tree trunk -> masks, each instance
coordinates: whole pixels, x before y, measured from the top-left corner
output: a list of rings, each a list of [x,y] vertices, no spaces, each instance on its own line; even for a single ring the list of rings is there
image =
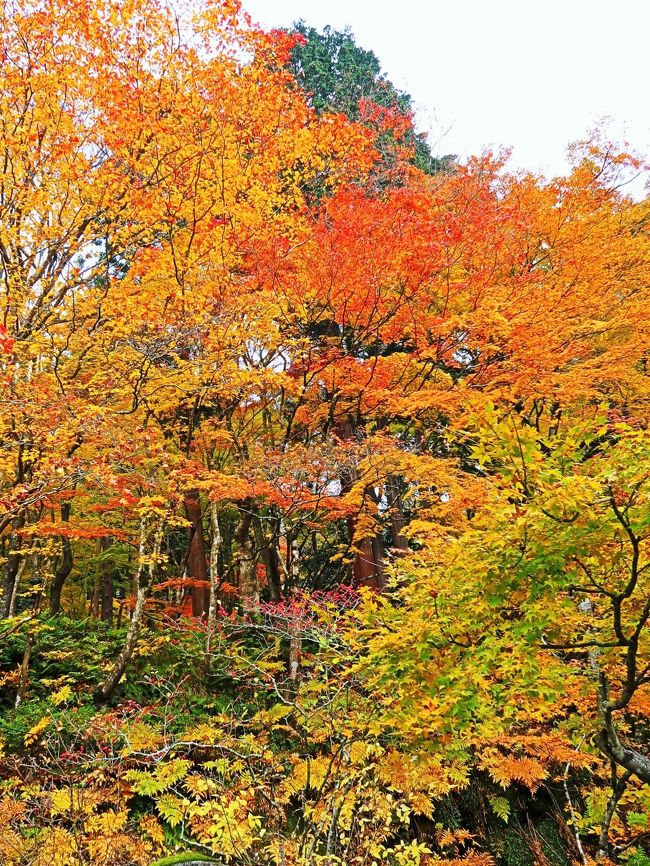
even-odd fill
[[[237,548],[237,557],[239,568],[239,588],[241,605],[244,613],[257,617],[259,613],[260,596],[253,548],[250,537],[250,529],[252,521],[252,502],[246,501],[240,514],[240,519],[235,534],[235,540]]]
[[[265,567],[271,601],[279,601],[282,596],[282,588],[279,555],[277,547],[277,532],[276,528],[278,521],[277,517],[272,519],[273,533],[270,540],[265,536],[261,518],[257,514],[253,520],[253,526],[256,544]]]
[[[146,596],[146,588],[144,585],[139,587],[137,591],[136,602],[127,633],[123,649],[112,671],[100,688],[99,697],[100,701],[106,701],[113,693],[125,672],[132,657],[136,644]]]
[[[22,574],[26,566],[26,562],[25,558],[22,558],[15,578],[9,606],[8,616],[11,617],[15,616],[16,612],[16,606],[19,586]]]
[[[186,494],[185,503],[186,515],[190,523],[189,532],[189,546],[187,562],[187,573],[190,578],[204,583],[204,587],[192,587],[191,593],[192,599],[192,612],[195,617],[200,617],[208,613],[209,605],[209,579],[206,558],[206,547],[204,537],[201,506],[199,492],[194,490]]]
[[[102,556],[101,567],[101,620],[111,626],[113,622],[113,570],[109,562]],[[110,536],[100,538],[99,543],[100,553],[106,553],[112,545],[113,540]]]
[[[353,567],[353,573],[355,584],[359,585],[376,587],[376,574],[372,541],[370,538],[364,538],[355,545],[356,549],[354,556]],[[350,520],[348,523],[350,544],[353,544],[355,529],[354,521]]]
[[[297,613],[294,621],[291,625],[290,634],[289,661],[289,676],[291,681],[295,683],[298,677],[302,652],[302,641],[300,615]],[[300,555],[298,546],[295,539],[292,545],[291,571],[294,577],[294,585],[297,585],[299,579],[300,561]]]
[[[218,571],[218,561],[222,540],[218,519],[218,507],[216,503],[211,503],[210,510],[212,533],[212,538],[210,551],[209,576],[210,583],[208,616],[206,642],[206,652],[210,654],[212,641],[216,625],[218,602],[218,594],[220,578]]]
[[[609,839],[609,833],[612,820],[615,814],[618,803],[625,791],[633,772],[628,770],[619,778],[616,764],[613,760],[611,763],[611,780],[612,792],[608,800],[604,815],[602,820],[598,846],[598,859],[611,859],[611,847]]]
[[[9,540],[9,552],[5,568],[3,606],[3,617],[7,618],[10,614],[12,596],[15,592],[16,583],[19,573],[21,558],[20,554],[21,546],[21,537],[18,531],[25,525],[25,515],[22,513],[14,519]]]
[[[143,613],[148,587],[152,580],[155,570],[162,539],[163,525],[162,520],[154,538],[153,551],[151,560],[148,570],[148,580],[144,582],[144,563],[146,539],[147,535],[145,521],[143,517],[140,527],[140,532],[138,569],[133,580],[136,596],[136,601],[123,648],[113,669],[101,686],[97,695],[97,701],[103,702],[109,699],[115,690],[130,663],[136,645]]]
[[[399,477],[392,474],[387,477],[385,492],[387,496],[390,516],[391,545],[394,551],[408,550],[408,543],[403,533],[406,522],[404,515],[404,508],[400,490],[401,486]]]
[[[89,614],[92,619],[99,619],[100,609],[101,574],[97,571],[94,576],[92,593],[90,599]]]
[[[61,536],[62,548],[62,555],[56,566],[50,591],[49,605],[51,614],[56,614],[60,613],[61,607],[61,595],[64,584],[72,570],[73,564],[72,548],[70,539],[66,536]],[[71,502],[63,502],[61,505],[61,522],[69,522],[71,511]]]
[[[605,674],[599,669],[598,708],[602,726],[599,738],[601,748],[610,760],[625,770],[634,775],[645,784],[650,784],[650,758],[633,748],[625,746],[620,740],[616,728],[613,715],[614,709],[610,700],[610,691],[609,682]]]
[[[379,536],[358,539],[354,545],[357,549],[353,563],[353,576],[356,584],[368,586],[381,590],[384,585],[384,557],[383,542]],[[348,415],[337,424],[337,434],[342,441],[353,439],[355,425],[352,417]],[[358,477],[356,467],[351,467],[341,474],[341,496],[351,490]],[[348,517],[347,524],[350,544],[354,543],[356,528],[356,522],[354,517]]]
[[[26,644],[20,669],[18,687],[15,702],[15,708],[17,708],[24,698],[26,694],[29,682],[29,665],[31,657],[33,642],[32,634],[28,635]]]
[[[372,555],[374,566],[374,587],[382,593],[384,589],[386,580],[385,571],[385,550],[383,541],[380,535],[374,535],[371,540]]]

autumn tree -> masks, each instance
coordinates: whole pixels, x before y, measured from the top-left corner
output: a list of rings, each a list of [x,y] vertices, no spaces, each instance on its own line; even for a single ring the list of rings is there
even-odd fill
[[[256,330],[260,347],[273,339],[272,306],[260,302],[269,293],[272,271],[259,278],[265,263],[253,253],[301,230],[302,182],[318,173],[321,183],[332,188],[371,161],[363,135],[334,117],[320,123],[290,86],[283,64],[293,40],[259,32],[233,7],[216,4],[191,24],[154,5],[144,16],[157,24],[143,31],[142,7],[95,7],[83,25],[89,36],[82,47],[77,38],[82,10],[63,3],[54,28],[38,9],[17,8],[5,33],[6,179],[2,247],[6,298],[5,323],[13,375],[7,378],[14,410],[7,415],[6,441],[13,441],[7,476],[14,479],[3,522],[9,530],[5,600],[7,611],[18,570],[25,562],[22,535],[26,523],[38,522],[43,505],[62,508],[59,523],[70,523],[71,499],[95,478],[103,484],[146,426],[155,423],[191,468],[200,416],[220,413],[223,424],[256,390],[255,379],[268,374],[252,348]],[[206,576],[201,507],[189,471],[185,510],[189,523],[187,570],[200,587]],[[56,612],[72,555],[67,528],[56,548],[40,556],[53,569],[51,607]],[[35,388],[52,397],[33,407],[27,395]],[[195,598],[195,614],[207,611],[206,592]],[[243,331],[240,318],[246,308],[256,316]]]

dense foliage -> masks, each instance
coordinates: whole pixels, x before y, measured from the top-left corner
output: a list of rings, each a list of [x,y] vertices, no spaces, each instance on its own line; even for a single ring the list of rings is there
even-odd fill
[[[351,31],[336,31],[327,26],[322,33],[300,21],[295,24],[292,33],[298,37],[291,53],[290,66],[296,80],[316,112],[342,113],[352,121],[363,123],[378,133],[377,149],[385,160],[390,158],[396,144],[385,123],[386,117],[398,117],[402,123],[413,117],[413,100],[409,94],[396,88],[382,71],[380,61],[374,53],[357,45]],[[410,161],[424,172],[431,174],[449,169],[455,158],[452,154],[436,158],[432,153],[424,133],[416,133],[412,127],[402,134],[412,151]]]
[[[143,865],[182,852],[232,863],[505,866],[650,862],[650,442],[648,438],[650,323],[650,201],[627,198],[623,180],[646,169],[641,160],[595,139],[574,147],[572,172],[555,180],[508,172],[505,159],[488,154],[446,171],[421,170],[408,100],[383,80],[373,54],[359,52],[349,35],[261,31],[232,0],[210,0],[175,11],[152,0],[5,0],[1,7],[0,170],[0,536],[3,579],[0,655],[0,861],[7,866]],[[298,73],[331,44],[376,82],[351,106],[325,100]]]

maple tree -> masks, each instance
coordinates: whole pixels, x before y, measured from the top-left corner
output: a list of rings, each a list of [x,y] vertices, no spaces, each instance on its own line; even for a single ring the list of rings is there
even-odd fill
[[[418,168],[409,102],[391,91],[387,104],[363,101],[347,116],[296,87],[295,65],[307,49],[298,34],[258,29],[236,2],[219,0],[173,9],[154,0],[85,2],[13,0],[2,5],[0,228],[0,438],[0,530],[2,581],[0,854],[6,864],[143,863],[185,847],[236,862],[452,864],[555,862],[539,814],[553,823],[562,862],[617,859],[644,866],[648,835],[648,488],[649,204],[626,197],[622,181],[644,162],[595,139],[575,147],[568,176],[549,180],[508,170],[506,156],[486,154],[434,175]]]

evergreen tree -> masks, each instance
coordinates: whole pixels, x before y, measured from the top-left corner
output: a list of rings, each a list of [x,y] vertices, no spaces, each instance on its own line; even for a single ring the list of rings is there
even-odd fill
[[[303,37],[292,52],[291,64],[297,83],[310,97],[312,105],[319,114],[326,111],[342,113],[355,122],[365,122],[360,106],[373,102],[378,107],[399,113],[410,119],[413,114],[413,101],[411,95],[399,89],[387,78],[375,53],[358,46],[350,30],[338,31],[326,26],[322,33],[298,20],[293,27],[293,32]],[[413,148],[413,163],[428,174],[449,170],[454,160],[454,154],[436,158],[432,153],[425,133],[417,133],[411,124],[404,141]]]

